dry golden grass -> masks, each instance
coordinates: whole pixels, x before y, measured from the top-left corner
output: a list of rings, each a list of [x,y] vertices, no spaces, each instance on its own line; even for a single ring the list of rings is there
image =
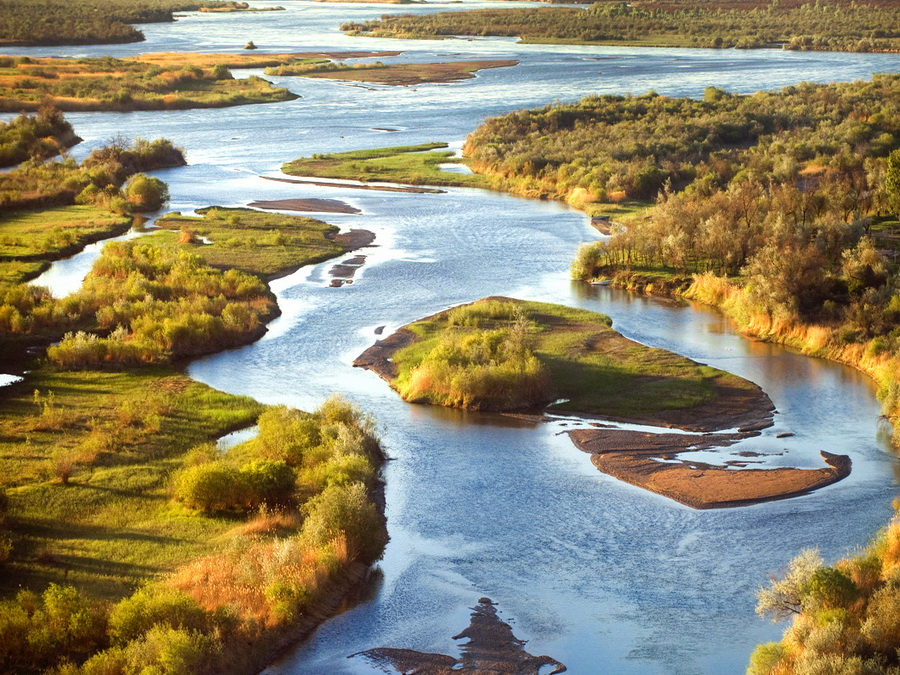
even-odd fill
[[[282,622],[290,611],[279,605],[288,593],[299,606],[292,610],[301,612],[306,604],[313,601],[325,589],[333,574],[349,562],[346,538],[342,533],[321,550],[304,545],[297,537],[262,541],[243,541],[221,554],[200,558],[179,569],[167,583],[190,596],[208,611],[227,607],[235,611],[243,621],[254,620],[266,626],[273,626]]]
[[[285,511],[262,511],[262,512],[247,522],[237,526],[226,532],[221,538],[230,539],[241,537],[272,535],[282,532],[297,530],[303,522],[300,515],[295,512]]]

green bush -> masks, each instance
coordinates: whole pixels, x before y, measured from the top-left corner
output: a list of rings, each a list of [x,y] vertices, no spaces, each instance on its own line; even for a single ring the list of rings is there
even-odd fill
[[[155,177],[150,177],[142,173],[138,173],[131,177],[125,188],[125,196],[127,201],[135,211],[154,211],[160,209],[169,198],[168,188],[164,182]]]
[[[130,643],[124,648],[125,672],[143,675],[193,675],[197,673],[217,671],[210,662],[220,651],[221,646],[213,637],[194,630],[178,629],[160,625],[152,628],[140,639]]]
[[[783,648],[780,642],[769,642],[757,646],[751,654],[749,666],[747,670],[747,675],[769,675],[779,663],[783,654]]]
[[[196,631],[207,631],[209,622],[206,611],[202,608],[190,597],[180,591],[157,586],[140,589],[114,606],[109,617],[109,634],[114,643],[121,646],[142,637],[155,626]]]
[[[248,497],[246,487],[238,470],[221,462],[210,462],[183,469],[175,478],[175,497],[190,507],[207,512],[213,512],[247,507]]]
[[[258,460],[250,463],[240,469],[241,479],[247,491],[251,508],[264,504],[271,506],[287,503],[291,500],[296,489],[296,472],[283,461]]]
[[[352,483],[348,485],[330,486],[308,501],[304,508],[307,515],[301,531],[301,536],[309,543],[319,548],[324,547],[342,531],[346,536],[350,555],[365,560],[373,560],[379,557],[387,541],[387,535],[382,516],[369,500],[366,488],[362,483]]]
[[[19,673],[37,672],[51,667],[65,660],[80,661],[107,645],[107,613],[102,605],[83,596],[73,587],[50,584],[41,596],[25,591],[20,592],[15,600],[0,604],[0,672]]]
[[[801,593],[804,609],[810,609],[815,611],[844,608],[856,599],[859,594],[856,584],[842,571],[833,567],[822,567],[815,570],[803,586]]]

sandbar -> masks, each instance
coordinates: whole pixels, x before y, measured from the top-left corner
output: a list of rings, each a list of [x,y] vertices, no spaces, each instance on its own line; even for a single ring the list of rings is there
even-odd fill
[[[306,198],[304,199],[260,200],[251,202],[248,206],[267,210],[285,210],[302,212],[358,214],[362,211],[342,201],[330,199],[316,198]]]

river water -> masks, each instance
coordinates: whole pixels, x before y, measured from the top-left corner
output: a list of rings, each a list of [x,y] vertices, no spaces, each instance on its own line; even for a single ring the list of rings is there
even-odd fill
[[[388,41],[346,37],[336,29],[343,20],[371,18],[396,9],[389,6],[321,4],[286,0],[287,11],[252,15],[187,15],[173,25],[144,25],[148,41],[137,45],[7,50],[14,53],[117,56],[163,50],[237,51],[250,38],[264,51],[404,50],[398,62],[459,58],[516,58],[520,66],[485,71],[466,83],[398,88],[287,78],[273,79],[303,96],[297,101],[219,110],[67,115],[86,142],[72,151],[79,157],[117,134],[169,138],[186,149],[190,166],[157,173],[170,185],[171,209],[186,211],[206,205],[244,205],[253,200],[313,197],[343,199],[363,214],[322,216],[339,226],[368,228],[378,236],[353,284],[330,289],[329,261],[273,283],[283,314],[258,343],[198,361],[189,368],[190,376],[223,390],[310,409],[331,392],[342,392],[377,417],[391,458],[384,470],[390,543],[363,600],[327,623],[270,670],[274,673],[380,673],[353,653],[382,645],[458,655],[452,636],[461,631],[479,597],[490,597],[532,654],[548,654],[576,673],[740,673],[755,643],[777,639],[783,629],[753,615],[754,591],[804,547],[816,547],[830,561],[865,543],[889,519],[898,464],[887,448],[871,381],[854,371],[739,337],[725,318],[702,306],[674,304],[568,281],[567,267],[579,242],[596,238],[584,215],[560,204],[524,200],[477,190],[449,189],[444,194],[400,194],[271,182],[281,163],[305,154],[441,140],[458,145],[488,115],[599,93],[646,92],[697,96],[709,85],[745,92],[810,81],[851,80],[898,69],[898,56],[882,55],[518,45],[511,40]],[[561,432],[561,424],[532,427],[502,417],[406,405],[373,374],[351,368],[352,359],[376,339],[376,327],[394,328],[452,305],[498,294],[574,305],[607,313],[624,335],[736,373],[760,384],[777,406],[776,426],[743,448],[763,450],[762,466],[821,466],[818,450],[850,454],[854,463],[850,478],[810,496],[738,509],[699,512],[601,475]],[[55,265],[55,292],[65,293],[84,276],[87,257]],[[459,4],[403,6],[404,13],[459,8]],[[797,433],[793,438],[774,439],[782,430]]]

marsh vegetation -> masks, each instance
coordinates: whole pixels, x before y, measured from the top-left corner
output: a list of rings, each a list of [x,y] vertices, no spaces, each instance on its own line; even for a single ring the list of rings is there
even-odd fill
[[[441,185],[471,187],[487,187],[487,181],[483,176],[448,172],[441,169],[439,165],[450,163],[468,163],[464,159],[456,157],[452,151],[440,150],[447,147],[447,143],[430,143],[412,146],[401,146],[337,153],[320,154],[292,161],[282,166],[282,171],[290,175],[355,180],[363,182],[394,182],[415,185]]]
[[[746,2],[678,0],[627,3],[616,0],[601,0],[585,8],[544,8],[488,9],[415,15],[385,15],[376,20],[344,23],[341,28],[351,34],[378,37],[422,39],[464,35],[518,37],[524,42],[590,44],[657,47],[764,48],[869,52],[876,51],[894,52],[900,48],[900,34],[896,31],[900,12],[894,3],[878,0],[863,2],[836,0],[827,3],[783,2]]]

